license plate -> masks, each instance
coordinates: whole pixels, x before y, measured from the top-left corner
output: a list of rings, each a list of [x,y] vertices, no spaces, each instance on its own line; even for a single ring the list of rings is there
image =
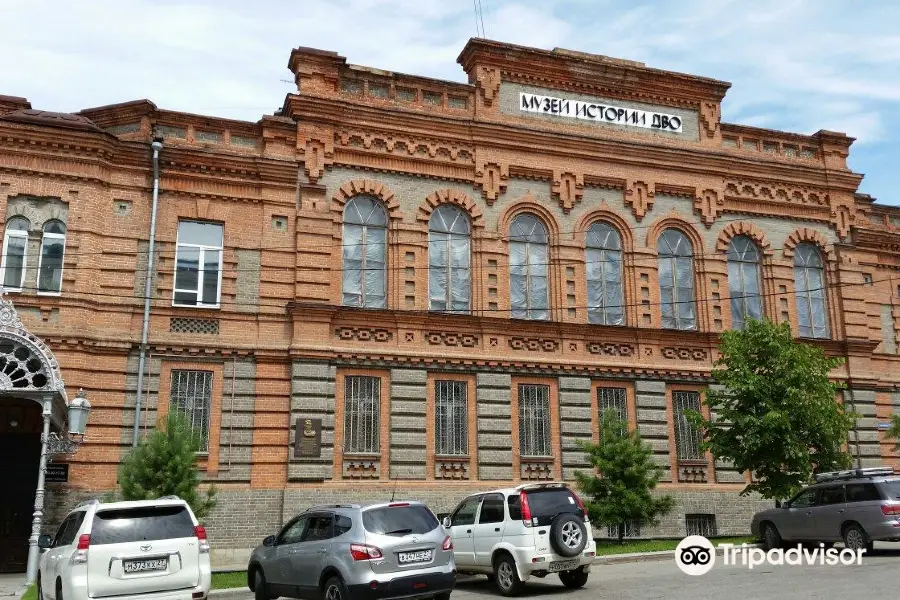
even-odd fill
[[[433,550],[423,550],[425,551],[409,552],[402,552],[398,553],[398,559],[400,564],[405,564],[425,562],[431,561],[433,556]]]
[[[137,573],[142,572],[166,570],[168,565],[168,558],[162,558],[160,559],[138,560],[124,561],[124,573]]]
[[[573,560],[571,561],[564,561],[554,562],[549,564],[549,571],[552,572],[567,571],[575,568],[578,562]]]

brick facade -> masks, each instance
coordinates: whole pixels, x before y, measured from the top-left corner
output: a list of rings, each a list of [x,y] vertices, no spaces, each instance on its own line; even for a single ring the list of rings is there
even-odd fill
[[[151,139],[163,138],[150,334],[141,410],[142,428],[152,427],[172,402],[172,370],[189,369],[213,372],[208,453],[200,458],[207,480],[220,489],[220,504],[208,522],[218,561],[236,560],[297,510],[314,502],[406,496],[428,500],[437,512],[449,511],[465,492],[531,479],[570,478],[586,464],[574,441],[597,435],[598,388],[623,388],[630,422],[651,444],[665,475],[661,488],[679,500],[675,513],[643,535],[684,535],[685,514],[715,514],[719,533],[743,533],[759,500],[738,497],[747,476],[711,460],[678,461],[673,421],[672,392],[703,389],[716,356],[717,335],[732,326],[726,249],[734,236],[749,235],[761,253],[762,312],[799,330],[793,260],[799,244],[814,244],[824,260],[828,338],[811,341],[848,361],[832,375],[850,386],[843,398],[863,416],[848,444],[863,466],[898,463],[896,453],[876,426],[900,406],[897,333],[900,322],[900,212],[856,193],[861,177],[846,166],[852,137],[824,130],[809,136],[723,123],[719,111],[728,83],[648,68],[639,63],[560,50],[549,52],[473,39],[458,58],[470,82],[453,83],[352,66],[336,53],[296,48],[289,59],[298,87],[279,111],[252,123],[170,112],[145,100],[84,110],[74,116],[30,111],[26,100],[8,97],[0,105],[0,195],[5,201],[4,221],[18,215],[30,219],[29,257],[22,291],[11,295],[27,327],[53,347],[70,389],[85,388],[93,405],[88,442],[71,460],[71,480],[51,492],[51,522],[80,497],[115,489],[117,464],[130,446],[134,424],[152,189]],[[386,212],[386,309],[342,307],[343,208],[359,195],[374,198]],[[471,309],[468,314],[429,313],[429,219],[438,206],[450,203],[464,212],[471,227]],[[178,225],[184,219],[222,224],[221,298],[216,308],[173,307]],[[510,319],[510,223],[524,212],[538,217],[548,229],[548,317],[546,321]],[[589,324],[585,230],[598,220],[610,224],[621,235],[624,326]],[[696,330],[663,329],[657,239],[667,227],[679,229],[692,245]],[[679,116],[683,128],[675,132],[520,111],[520,91]],[[346,454],[346,377],[379,378],[378,444],[372,453]],[[436,380],[461,380],[466,391],[468,455],[446,456],[435,453]],[[519,455],[519,383],[549,388],[549,455],[530,458]],[[41,226],[52,217],[67,225],[61,294],[35,292]],[[294,457],[297,419],[322,419],[320,457]]]

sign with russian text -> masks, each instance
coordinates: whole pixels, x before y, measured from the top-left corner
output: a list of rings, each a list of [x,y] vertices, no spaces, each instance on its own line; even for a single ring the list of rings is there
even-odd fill
[[[45,483],[67,483],[69,474],[69,463],[49,463],[46,465],[45,476]]]
[[[677,133],[682,133],[682,118],[676,115],[626,108],[603,103],[580,101],[563,98],[520,92],[520,111],[579,119]]]

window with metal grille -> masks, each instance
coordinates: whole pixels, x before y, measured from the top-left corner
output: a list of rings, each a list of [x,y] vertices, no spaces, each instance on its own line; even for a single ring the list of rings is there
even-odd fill
[[[698,535],[709,538],[717,535],[716,518],[714,514],[686,514],[685,519],[687,536]]]
[[[510,294],[511,316],[517,318],[544,320],[549,318],[548,270],[549,244],[549,236],[545,225],[536,216],[526,213],[516,217],[510,227],[509,252]]]
[[[701,460],[705,458],[701,448],[701,436],[699,431],[688,422],[685,412],[691,410],[701,412],[700,393],[691,391],[673,391],[674,415],[674,425],[676,441],[677,458],[681,460]]]
[[[209,371],[179,370],[172,370],[171,375],[170,408],[182,411],[188,418],[197,440],[198,451],[207,452],[209,448],[209,428],[212,391],[213,373]]]
[[[642,521],[637,519],[632,519],[624,521],[624,538],[637,538],[641,536]],[[618,524],[607,525],[607,537],[614,538],[618,538]]]
[[[660,306],[662,327],[668,329],[693,330],[697,328],[694,291],[693,253],[691,244],[685,234],[676,229],[666,229],[660,236],[657,243],[661,302]]]
[[[588,295],[588,314],[590,322],[607,325],[624,325],[624,306],[622,286],[622,247],[620,235],[616,229],[604,222],[595,222],[589,229],[586,236],[586,268]]]
[[[736,330],[744,329],[747,319],[762,319],[762,305],[760,291],[760,254],[758,248],[750,237],[742,235],[734,237],[731,241],[726,255],[727,259],[732,319],[732,328]]]
[[[597,388],[599,414],[601,417],[609,410],[613,410],[621,421],[628,421],[627,409],[626,390],[623,388]]]
[[[380,412],[380,389],[381,381],[379,377],[356,376],[346,376],[344,384],[345,388],[344,401],[344,451],[350,453],[376,453],[380,452],[379,434]]]
[[[439,380],[435,382],[435,452],[439,455],[468,455],[467,386],[466,381]]]
[[[343,262],[342,301],[344,305],[372,308],[382,308],[386,307],[387,215],[381,204],[376,198],[368,196],[357,196],[347,203],[344,210],[343,239]]]
[[[820,250],[812,243],[801,243],[796,246],[794,257],[794,266],[799,333],[800,337],[811,338],[829,338],[829,333],[825,293],[825,282],[824,267]]]
[[[551,456],[550,445],[550,386],[542,385],[520,384],[518,388],[520,452],[522,456],[544,457]]]

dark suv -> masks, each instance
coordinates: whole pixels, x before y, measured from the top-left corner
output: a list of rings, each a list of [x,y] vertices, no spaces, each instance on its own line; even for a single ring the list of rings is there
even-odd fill
[[[816,474],[816,483],[802,490],[791,499],[775,508],[757,513],[751,523],[751,532],[769,548],[780,547],[784,541],[833,543],[842,540],[847,548],[872,550],[873,541],[900,541],[900,476],[895,476],[892,468],[869,468]]]

